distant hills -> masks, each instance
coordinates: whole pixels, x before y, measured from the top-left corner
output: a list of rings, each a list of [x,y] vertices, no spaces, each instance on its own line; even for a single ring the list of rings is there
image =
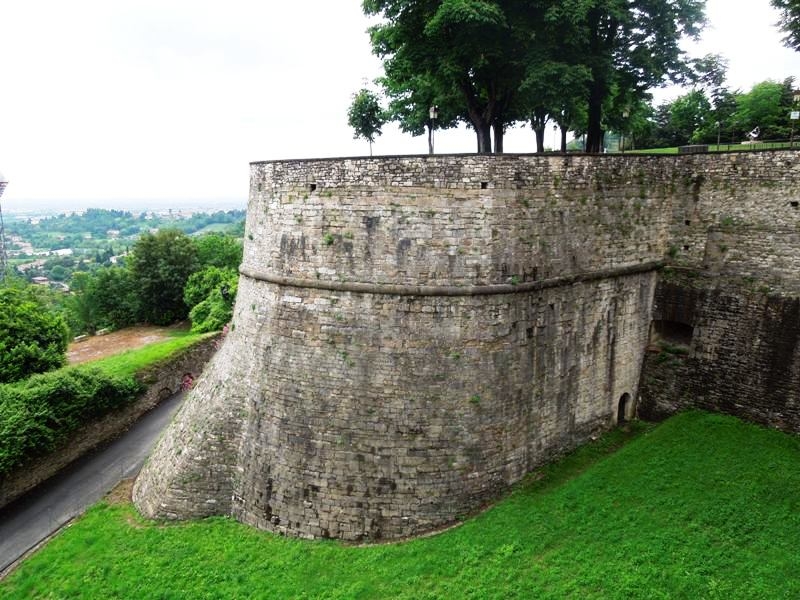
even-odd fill
[[[41,217],[67,213],[82,212],[90,208],[99,208],[123,210],[136,214],[143,212],[158,212],[172,210],[183,212],[201,212],[210,213],[218,211],[239,210],[245,209],[247,204],[247,198],[191,199],[193,198],[173,199],[136,198],[130,199],[64,199],[8,200],[3,197],[2,204],[3,215],[12,218],[22,218]]]

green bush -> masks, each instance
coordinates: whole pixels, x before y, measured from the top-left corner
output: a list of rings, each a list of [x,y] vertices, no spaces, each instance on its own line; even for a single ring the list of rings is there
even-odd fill
[[[36,296],[33,290],[8,288],[0,290],[0,383],[7,383],[23,379],[34,373],[39,373],[58,368],[64,364],[68,339],[68,329],[63,317],[49,310]]]
[[[238,280],[238,273],[233,269],[223,269],[211,266],[190,276],[184,289],[184,301],[190,308],[189,316],[192,323],[192,332],[199,333],[218,331],[231,320],[234,300],[236,295]]]
[[[31,459],[51,452],[72,433],[89,420],[104,415],[112,409],[131,402],[142,389],[142,385],[131,377],[115,377],[95,368],[70,368],[34,376],[22,382],[0,385],[0,476],[23,465]]]

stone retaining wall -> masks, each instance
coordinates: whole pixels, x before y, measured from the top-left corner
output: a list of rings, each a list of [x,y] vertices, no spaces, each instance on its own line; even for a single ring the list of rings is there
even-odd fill
[[[181,352],[142,374],[139,378],[149,387],[134,403],[123,407],[87,425],[62,444],[60,448],[50,455],[34,460],[23,468],[11,473],[0,480],[0,509],[48,479],[68,465],[103,444],[119,436],[142,416],[162,401],[180,390],[183,376],[188,372],[197,377],[216,349],[217,337],[204,340]]]

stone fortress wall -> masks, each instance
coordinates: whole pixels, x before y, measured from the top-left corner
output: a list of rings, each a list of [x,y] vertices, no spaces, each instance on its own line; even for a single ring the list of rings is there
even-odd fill
[[[658,352],[658,344],[645,354],[644,372],[640,385],[639,412],[644,417],[657,419],[687,406],[725,412],[790,432],[800,433],[800,191],[799,155],[794,151],[702,156],[706,174],[695,198],[687,198],[675,207],[672,251],[676,267],[661,272],[653,307],[654,335],[679,351]]]
[[[721,245],[714,232],[741,224],[775,231],[784,255],[769,263],[784,280],[792,279],[791,236],[799,232],[794,202],[800,186],[795,152],[676,156],[426,156],[253,163],[244,258],[231,333],[138,479],[133,498],[144,514],[167,519],[229,514],[244,522],[289,535],[365,540],[415,535],[447,524],[483,505],[535,467],[634,414],[660,264],[672,260],[719,273],[738,268],[734,253],[716,255],[707,248]]]

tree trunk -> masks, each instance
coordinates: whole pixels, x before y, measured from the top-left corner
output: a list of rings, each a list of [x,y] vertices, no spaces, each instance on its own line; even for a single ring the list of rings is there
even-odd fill
[[[535,133],[536,145],[536,149],[537,153],[544,153],[544,146],[546,126],[548,119],[548,114],[546,110],[540,107],[533,110],[529,119],[531,127]]]
[[[488,154],[492,152],[491,135],[491,130],[488,124],[482,123],[473,123],[473,127],[475,128],[477,139],[477,152],[480,154]]]
[[[544,153],[544,148],[545,126],[532,127],[535,133],[536,145],[536,153]]]
[[[494,142],[494,152],[497,154],[503,154],[503,146],[504,128],[501,124],[495,123],[493,124]]]
[[[567,128],[562,126],[561,131],[561,152],[566,154],[567,150]]]
[[[602,116],[602,104],[605,97],[604,89],[605,87],[604,82],[596,80],[591,84],[588,107],[588,122],[586,144],[586,152],[591,153],[602,153],[603,133],[601,122]]]
[[[602,126],[603,104],[610,92],[608,79],[613,69],[613,58],[619,24],[619,20],[610,12],[599,6],[595,6],[587,13],[587,20],[589,33],[589,54],[592,58],[590,64],[592,79],[589,87],[588,102],[588,122],[586,142],[586,152],[593,153],[602,153],[604,132]]]

